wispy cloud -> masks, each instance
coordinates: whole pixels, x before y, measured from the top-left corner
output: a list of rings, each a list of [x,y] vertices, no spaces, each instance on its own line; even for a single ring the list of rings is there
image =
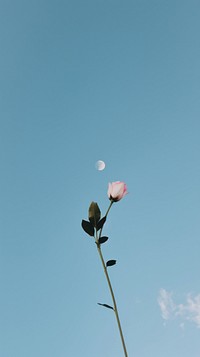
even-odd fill
[[[158,303],[160,307],[162,316],[164,320],[168,320],[172,315],[175,309],[175,306],[173,302],[172,296],[172,292],[169,292],[164,289],[160,289],[160,290],[158,298]]]
[[[165,321],[168,320],[172,319],[179,318],[183,321],[190,321],[194,323],[199,329],[200,327],[200,294],[196,295],[197,296],[192,296],[192,294],[187,294],[185,303],[178,304],[174,302],[173,292],[169,292],[166,290],[162,288],[159,292],[158,299],[158,303],[160,307],[162,317]],[[180,325],[183,329],[184,323],[185,322],[181,322]]]

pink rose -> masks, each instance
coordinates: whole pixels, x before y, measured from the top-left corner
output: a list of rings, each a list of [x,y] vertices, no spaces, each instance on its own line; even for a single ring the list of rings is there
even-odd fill
[[[127,191],[127,187],[125,183],[123,182],[117,181],[115,182],[109,183],[108,190],[108,195],[109,199],[115,202],[119,201],[120,200],[128,193]]]

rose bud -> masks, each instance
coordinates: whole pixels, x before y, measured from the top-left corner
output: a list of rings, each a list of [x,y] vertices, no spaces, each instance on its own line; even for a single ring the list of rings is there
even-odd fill
[[[94,227],[97,227],[97,223],[98,223],[101,217],[101,212],[97,203],[95,202],[91,202],[88,213],[88,217],[90,222],[91,222]]]
[[[128,193],[126,184],[123,182],[118,181],[110,183],[109,182],[108,191],[108,196],[111,201],[116,202],[120,200]]]

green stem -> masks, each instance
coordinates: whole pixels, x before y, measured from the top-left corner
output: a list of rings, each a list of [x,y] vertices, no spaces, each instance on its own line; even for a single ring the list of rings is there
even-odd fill
[[[125,357],[129,357],[128,356],[124,339],[120,321],[118,311],[115,297],[111,283],[108,273],[106,264],[105,263],[102,253],[100,244],[98,243],[97,242],[97,247],[98,251],[103,267],[106,278],[108,284],[112,299],[114,308],[114,310],[117,322],[121,340],[124,352]],[[111,201],[110,205],[106,213],[106,218],[113,203],[113,201]],[[99,238],[101,237],[102,228],[100,231]],[[98,237],[95,238],[98,239]],[[96,234],[97,236],[97,231]]]
[[[107,217],[107,216],[111,208],[113,203],[115,202],[111,200],[110,204],[105,215],[106,219]],[[100,239],[102,231],[103,227],[100,229],[99,237]],[[97,233],[96,231],[96,243],[98,239]]]

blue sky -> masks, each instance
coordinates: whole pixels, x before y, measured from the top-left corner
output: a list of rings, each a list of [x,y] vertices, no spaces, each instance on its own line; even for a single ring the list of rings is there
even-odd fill
[[[104,259],[117,259],[117,265],[109,270],[116,295],[129,357],[200,357],[200,297],[199,274],[200,269],[199,250],[200,168],[199,164],[200,142],[200,90],[199,1],[173,0],[138,0],[134,1],[104,0],[69,1],[59,0],[11,1],[0,0],[0,165],[1,169],[0,182],[0,356],[5,357],[49,357],[110,356],[121,357],[123,353],[113,312],[97,305],[98,301],[111,304],[110,298],[95,244],[81,229],[80,221],[87,218],[87,210],[91,201],[97,201],[104,215],[108,206],[107,189],[108,182],[120,180],[127,182],[129,194],[113,206],[103,232],[110,238],[103,248]],[[100,172],[95,169],[95,162],[100,159],[106,161],[106,169]]]

